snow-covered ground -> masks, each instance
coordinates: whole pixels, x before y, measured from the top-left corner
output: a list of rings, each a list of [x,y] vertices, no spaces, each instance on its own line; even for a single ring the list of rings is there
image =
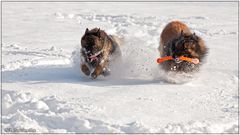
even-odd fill
[[[34,129],[40,133],[63,133],[67,132],[80,133],[209,133],[238,133],[238,45],[237,41],[238,33],[237,3],[219,3],[215,2],[209,3],[168,3],[164,2],[148,3],[127,2],[119,3],[110,2],[104,3],[85,2],[71,3],[26,2],[28,3],[3,3],[2,23],[3,27],[2,62],[2,107],[3,111],[2,118],[4,132],[10,129]],[[201,71],[190,79],[182,81],[181,76],[172,75],[170,79],[180,83],[173,84],[165,81],[167,76],[161,71],[156,63],[156,59],[159,55],[157,50],[160,34],[165,25],[172,20],[180,20],[187,24],[193,31],[204,39],[209,50],[206,63],[201,67]],[[111,76],[105,78],[101,77],[95,80],[86,77],[81,74],[79,68],[79,44],[86,27],[90,28],[99,27],[108,33],[124,37],[125,42],[121,49],[123,53],[123,62],[121,68],[113,69]]]

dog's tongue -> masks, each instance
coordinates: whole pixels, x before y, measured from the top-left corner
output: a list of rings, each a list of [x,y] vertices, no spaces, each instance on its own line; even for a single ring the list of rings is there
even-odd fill
[[[199,59],[195,58],[193,58],[191,62],[195,64],[199,64]]]
[[[95,60],[98,60],[97,56],[91,56],[90,59],[91,62]]]

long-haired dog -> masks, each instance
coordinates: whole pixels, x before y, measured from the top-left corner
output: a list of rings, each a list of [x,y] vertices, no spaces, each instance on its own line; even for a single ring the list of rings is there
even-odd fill
[[[119,37],[118,39],[116,36],[109,35],[104,31],[99,28],[95,28],[90,30],[87,28],[84,35],[82,36],[81,41],[81,55],[82,59],[81,66],[81,70],[84,74],[88,76],[90,75],[92,79],[96,78],[100,75],[108,75],[110,71],[108,66],[110,61],[121,57],[121,52],[119,47],[121,42],[122,42]]]
[[[158,49],[161,57],[169,56],[173,56],[173,60],[166,61],[160,64],[162,68],[166,71],[186,72],[197,71],[204,60],[204,58],[206,55],[208,50],[205,45],[203,40],[198,36],[194,33],[192,33],[188,27],[184,23],[177,21],[173,21],[166,25],[166,26],[163,30],[160,37],[160,44]],[[182,61],[178,59],[181,56],[197,59],[200,61],[199,64],[195,64],[187,61]]]

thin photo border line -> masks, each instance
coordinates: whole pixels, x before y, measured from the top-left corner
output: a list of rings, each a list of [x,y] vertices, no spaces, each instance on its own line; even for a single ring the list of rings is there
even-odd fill
[[[2,97],[2,0],[1,2],[0,6],[1,4],[1,10],[0,8],[1,12],[1,16],[0,14],[1,20],[0,19],[1,23],[0,26],[1,32],[1,36],[0,41],[1,39],[1,50],[0,48],[1,52],[1,61],[0,59],[1,63],[1,78],[0,76],[1,80],[1,86],[0,84],[1,90],[1,135],[2,133],[2,128],[3,130],[2,125],[2,113],[3,115],[2,110],[2,100],[3,102]]]
[[[1,134],[209,134],[213,135],[224,134],[239,134],[240,119],[239,118],[239,108],[240,110],[239,103],[239,81],[239,73],[240,75],[239,66],[240,68],[239,61],[239,56],[240,58],[239,49],[239,34],[240,30],[239,26],[240,22],[239,17],[240,17],[239,12],[240,1],[225,1],[188,1],[190,0],[183,1],[185,0],[179,1],[16,1],[8,0],[10,1],[3,0],[0,5],[1,5],[1,45],[1,85],[0,84],[1,90]],[[22,132],[11,132],[5,133],[3,132],[2,123],[2,111],[3,113],[2,106],[2,100],[3,102],[2,95],[2,82],[3,78],[2,73],[2,62],[3,58],[2,51],[2,29],[2,21],[3,7],[3,3],[15,3],[13,2],[22,3],[29,2],[38,3],[42,3],[47,2],[45,3],[50,3],[65,2],[63,3],[72,2],[107,2],[112,3],[117,2],[126,3],[124,2],[146,3],[150,3],[154,2],[159,3],[180,3],[184,2],[195,3],[213,3],[217,2],[232,3],[237,3],[238,5],[238,35],[237,33],[238,39],[237,38],[238,47],[238,59],[237,57],[238,65],[238,87],[238,132],[236,133],[40,133],[26,132],[28,133]]]
[[[229,3],[234,2],[238,2],[238,0],[229,0],[231,1],[224,0],[220,0],[216,1],[212,0],[206,1],[202,0],[204,1],[199,0],[193,1],[195,0],[181,0],[177,1],[179,0],[169,1],[165,0],[159,1],[149,0],[151,1],[140,1],[128,0],[126,1],[122,0],[124,1],[118,0],[114,1],[102,0],[104,1],[98,0],[89,1],[85,0],[84,1],[78,0],[71,0],[67,1],[55,0],[57,1],[52,0],[46,1],[48,0],[35,0],[37,1],[31,0],[18,0],[20,1],[14,0],[4,0],[1,2],[57,2],[55,3],[60,2],[65,2],[63,3],[73,2],[111,2],[109,3],[116,2],[123,3],[127,2],[131,2],[135,3],[133,2],[142,3],[152,3],[157,2],[157,3],[161,2],[166,3],[164,2],[168,3],[185,2],[191,2],[195,3],[202,2],[208,2],[206,3],[211,2],[213,3],[218,2]]]

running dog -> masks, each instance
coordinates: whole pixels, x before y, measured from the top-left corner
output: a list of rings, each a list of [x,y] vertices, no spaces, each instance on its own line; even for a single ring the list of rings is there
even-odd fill
[[[160,37],[160,44],[158,48],[161,57],[171,56],[174,59],[166,61],[165,61],[159,65],[166,71],[187,72],[196,71],[200,68],[199,67],[203,62],[206,55],[208,51],[203,40],[198,36],[194,33],[191,32],[187,25],[179,21],[173,21],[166,25],[166,26],[163,30]],[[186,57],[194,59],[196,59],[200,62],[198,64],[187,61],[180,60],[179,57],[182,57]]]
[[[99,28],[95,28],[90,30],[86,27],[85,34],[82,36],[81,41],[81,51],[80,49],[82,59],[81,66],[81,70],[84,74],[88,76],[90,75],[92,79],[96,78],[100,75],[108,75],[110,72],[109,68],[109,64],[112,60],[116,60],[121,57],[120,43],[121,44],[122,44],[122,40],[116,36],[110,35],[109,35],[104,31]]]

